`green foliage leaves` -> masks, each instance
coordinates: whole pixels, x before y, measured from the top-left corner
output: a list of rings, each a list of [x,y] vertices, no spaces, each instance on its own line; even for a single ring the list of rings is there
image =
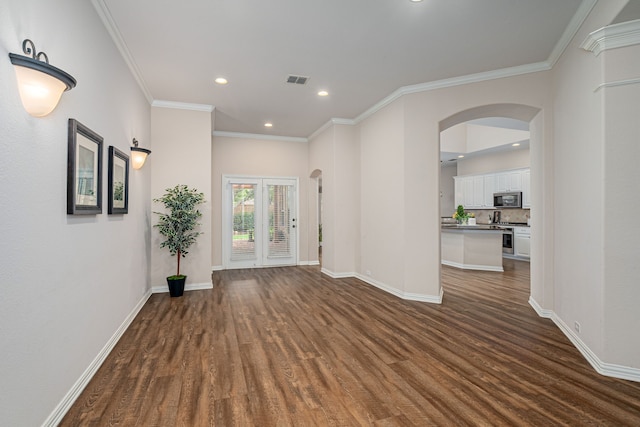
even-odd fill
[[[176,187],[166,189],[163,197],[154,199],[154,202],[163,203],[167,213],[157,212],[153,212],[159,215],[158,223],[154,225],[165,239],[160,245],[160,247],[167,247],[172,255],[176,255],[184,257],[188,252],[188,248],[196,241],[198,235],[203,233],[193,230],[199,225],[198,220],[202,215],[200,211],[196,209],[196,206],[204,202],[204,194],[199,192],[195,189],[191,189],[184,185],[177,185]]]

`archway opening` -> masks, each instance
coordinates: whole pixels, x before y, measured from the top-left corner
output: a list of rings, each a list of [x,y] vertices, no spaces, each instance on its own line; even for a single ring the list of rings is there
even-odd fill
[[[533,150],[541,150],[542,144],[541,137],[542,133],[535,129],[531,133],[531,125],[542,110],[534,107],[517,104],[495,104],[476,107],[461,111],[439,122],[441,161],[440,188],[440,202],[441,222],[447,222],[446,217],[451,217],[459,204],[465,204],[459,196],[465,191],[460,187],[456,189],[456,185],[461,181],[476,198],[464,209],[468,213],[474,213],[477,224],[486,224],[497,219],[493,212],[507,213],[499,221],[528,226],[533,222],[529,219],[534,215],[538,208],[535,204],[536,199],[528,198],[526,207],[502,210],[493,206],[493,191],[489,184],[486,192],[482,179],[492,180],[498,176],[498,172],[517,170],[527,171],[527,196],[533,195],[540,184],[536,180],[541,175],[542,166],[538,155],[531,155]],[[509,249],[515,252],[516,238],[514,231],[519,228],[514,227],[505,232],[503,244],[503,256],[507,259],[522,259],[522,253],[509,254]],[[536,226],[529,228],[531,239],[541,236],[542,218],[535,222]],[[531,267],[539,263],[536,253],[527,247]],[[471,184],[471,178],[454,179],[453,176],[474,177],[475,188]],[[523,249],[531,240],[519,240]],[[531,295],[533,286],[533,274],[529,283]],[[506,248],[507,240],[512,244],[511,249]],[[456,190],[460,190],[456,200]]]
[[[311,188],[315,188],[315,191],[312,191],[311,212],[315,212],[315,216],[316,221],[310,221],[310,228],[309,232],[311,237],[310,240],[311,244],[310,245],[311,250],[317,250],[309,259],[313,260],[315,255],[317,255],[317,262],[322,268],[322,246],[323,242],[322,227],[322,188],[322,172],[320,169],[316,169],[309,175],[312,182]],[[310,218],[314,217],[311,213]]]

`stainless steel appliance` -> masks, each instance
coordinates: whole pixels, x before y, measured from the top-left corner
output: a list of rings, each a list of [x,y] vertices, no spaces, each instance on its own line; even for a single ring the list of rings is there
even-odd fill
[[[494,207],[497,208],[522,208],[522,192],[504,192],[502,193],[494,193],[493,197]]]
[[[502,250],[503,254],[507,254],[512,255],[514,254],[514,233],[513,228],[504,227],[502,230],[503,231],[502,238]]]

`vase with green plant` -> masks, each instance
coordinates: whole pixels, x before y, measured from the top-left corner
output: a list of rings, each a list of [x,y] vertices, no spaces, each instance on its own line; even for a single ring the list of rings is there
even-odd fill
[[[458,205],[457,208],[452,217],[457,220],[458,225],[463,225],[467,223],[470,216],[469,214],[465,212],[463,205]]]
[[[167,281],[171,296],[182,296],[187,276],[180,273],[180,264],[181,258],[186,256],[191,245],[195,243],[201,232],[194,230],[201,224],[197,222],[203,214],[196,207],[205,202],[204,194],[185,185],[179,185],[167,189],[162,197],[154,199],[154,202],[163,204],[166,212],[153,212],[159,216],[159,220],[154,226],[164,238],[159,247],[168,248],[171,256],[177,256],[177,269],[175,275],[167,277]]]

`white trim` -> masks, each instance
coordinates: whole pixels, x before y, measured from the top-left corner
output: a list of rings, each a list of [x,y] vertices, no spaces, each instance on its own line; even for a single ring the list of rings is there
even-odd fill
[[[347,125],[351,126],[357,124],[355,120],[351,119],[337,118],[332,118],[329,120],[319,128],[310,135],[307,139],[312,140],[323,132],[327,129],[333,125]]]
[[[464,264],[451,261],[441,260],[442,265],[445,265],[457,268],[469,270],[489,271],[498,272],[504,272],[504,269],[502,267],[494,266],[480,265]]]
[[[539,316],[551,319],[554,323],[580,352],[589,363],[599,374],[610,377],[633,381],[640,382],[640,369],[628,367],[620,365],[603,362],[581,339],[553,310],[543,309],[530,295],[529,302]]]
[[[151,105],[152,107],[165,108],[186,110],[195,111],[209,112],[210,113],[214,111],[215,107],[211,105],[203,104],[186,103],[180,102],[168,101],[158,100],[154,100]]]
[[[105,360],[152,294],[151,290],[148,290],[142,297],[110,339],[67,393],[62,400],[44,422],[41,426],[57,426],[62,420],[70,408],[88,384]]]
[[[552,68],[554,66],[577,33],[584,22],[597,2],[597,0],[583,0],[578,9],[574,15],[546,61]]]
[[[224,267],[222,265],[218,265],[216,266],[212,266],[212,272],[215,271],[220,271],[224,270]]]
[[[440,288],[439,296],[412,293],[408,293],[368,277],[360,274],[356,274],[356,278],[375,287],[391,294],[404,300],[441,304],[443,296],[443,287]]]
[[[553,311],[544,309],[534,300],[532,296],[531,295],[528,302],[540,317],[547,318],[551,319],[553,316]]]
[[[115,45],[119,51],[130,71],[150,105],[153,103],[153,98],[146,84],[138,67],[114,21],[112,16],[108,8],[103,0],[92,0],[92,3],[97,13],[111,37]]]
[[[405,292],[361,274],[352,272],[336,273],[326,269],[322,268],[320,272],[334,279],[351,278],[355,278],[361,281],[384,291],[404,300],[418,301],[423,302],[441,304],[443,296],[443,290],[441,286],[439,296],[410,293]]]
[[[281,136],[245,133],[222,131],[215,131],[211,134],[214,136],[236,138],[250,139],[265,140],[286,141],[291,142],[300,142],[307,143],[309,138]]]
[[[606,50],[635,45],[640,44],[640,20],[634,20],[604,27],[590,33],[580,46],[584,50],[593,52],[597,56],[602,52]]]
[[[357,273],[353,272],[349,272],[337,273],[331,271],[325,268],[321,268],[321,273],[322,273],[334,279],[351,278],[356,277]]]
[[[213,284],[210,282],[205,283],[189,284],[185,285],[185,291],[204,290],[213,288]],[[168,284],[161,286],[156,286],[152,287],[151,291],[153,294],[162,293],[169,293]]]
[[[593,91],[596,92],[603,88],[612,87],[624,86],[636,84],[640,83],[640,78],[633,78],[635,79],[630,79],[608,82],[602,83]]]
[[[599,359],[597,355],[575,334],[573,330],[569,327],[554,313],[552,319],[553,321],[569,339],[591,365],[596,371],[602,375],[632,381],[640,382],[640,369],[627,367],[619,365],[606,363]]]

